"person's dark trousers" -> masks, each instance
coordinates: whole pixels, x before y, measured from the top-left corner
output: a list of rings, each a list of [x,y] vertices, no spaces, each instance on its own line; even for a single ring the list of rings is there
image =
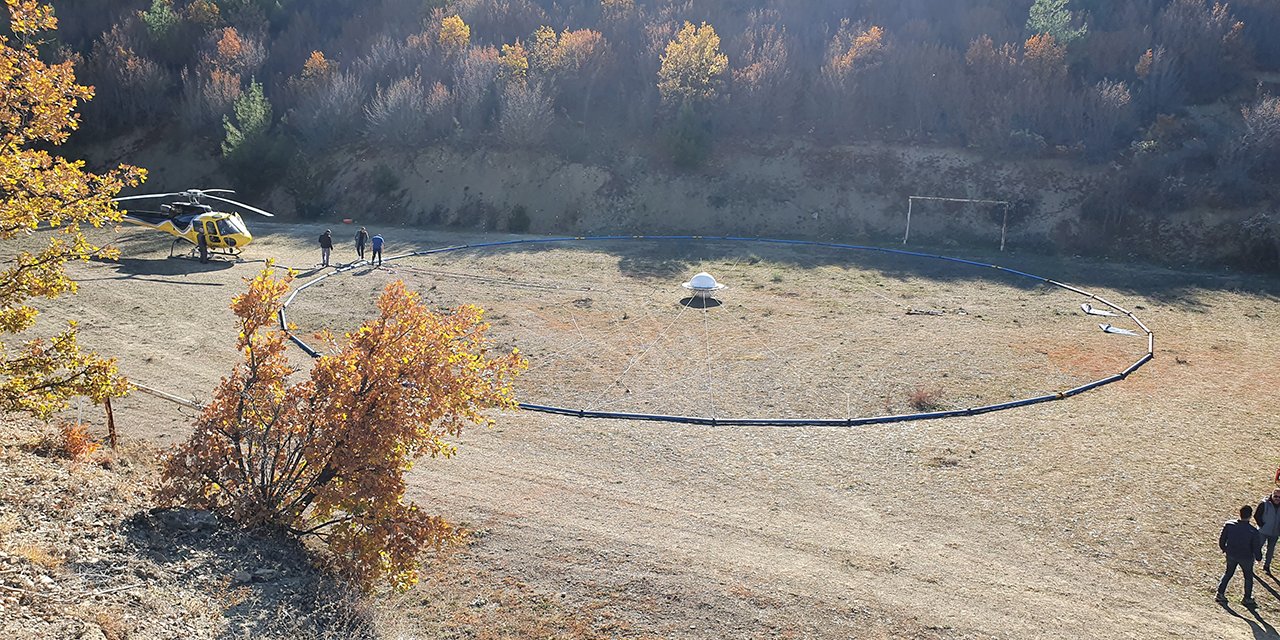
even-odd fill
[[[1218,587],[1217,593],[1219,597],[1225,597],[1225,592],[1228,584],[1234,575],[1238,566],[1242,570],[1244,581],[1244,601],[1252,600],[1253,580],[1254,580],[1253,571],[1254,560],[1243,561],[1233,560],[1228,558],[1224,575]]]
[[[375,260],[377,265],[382,265],[382,251],[379,249],[374,249],[372,253],[370,261],[372,264]]]
[[[358,258],[362,260],[364,259],[365,248],[363,244],[357,244],[357,250]]]
[[[1262,535],[1262,542],[1263,548],[1266,548],[1266,556],[1263,556],[1262,567],[1262,571],[1271,572],[1271,558],[1275,556],[1276,552],[1276,539],[1280,537],[1275,535]]]

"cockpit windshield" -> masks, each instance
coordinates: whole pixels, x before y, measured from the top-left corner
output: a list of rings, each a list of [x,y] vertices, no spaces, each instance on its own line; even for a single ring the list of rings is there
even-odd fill
[[[247,234],[247,230],[240,219],[233,217],[229,217],[217,221],[218,231],[222,235]]]

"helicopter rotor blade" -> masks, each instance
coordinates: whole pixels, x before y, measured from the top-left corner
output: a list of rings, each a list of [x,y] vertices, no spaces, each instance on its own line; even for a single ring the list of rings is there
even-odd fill
[[[240,202],[217,196],[208,195],[209,198],[237,205],[255,213],[268,217],[274,217],[274,214]]]
[[[165,193],[163,194],[149,194],[128,196],[124,197],[112,198],[112,201],[117,202],[140,199],[159,198],[184,195],[180,193]]]
[[[234,190],[226,189],[198,189],[193,191],[200,194],[219,193],[225,193],[234,194],[235,192]]]

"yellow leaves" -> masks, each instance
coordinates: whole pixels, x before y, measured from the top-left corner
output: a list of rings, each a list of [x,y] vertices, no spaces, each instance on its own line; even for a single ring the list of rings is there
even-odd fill
[[[555,72],[562,66],[564,55],[559,46],[558,38],[555,30],[548,26],[542,25],[535,31],[531,40],[531,56],[535,65],[541,71]]]
[[[57,23],[51,6],[42,5],[35,0],[5,0],[10,16],[10,30],[16,34],[32,34],[40,31],[56,29]]]
[[[251,279],[247,279],[248,289],[246,293],[233,298],[230,307],[241,320],[241,328],[238,345],[243,349],[248,347],[255,333],[262,328],[278,323],[278,312],[284,298],[289,292],[295,273],[291,270],[280,277],[276,276],[273,260],[268,260],[264,269]]]
[[[447,53],[456,53],[467,47],[470,41],[470,28],[458,15],[453,15],[444,18],[441,23],[438,38],[438,42]]]
[[[847,19],[842,21],[839,29],[828,47],[827,59],[822,71],[825,77],[831,82],[837,85],[846,84],[852,76],[881,62],[885,51],[885,32],[883,28],[874,25],[864,29],[856,25],[852,25]]]
[[[658,87],[664,101],[671,103],[707,101],[715,97],[722,76],[728,68],[728,57],[720,51],[720,40],[711,25],[704,23],[698,27],[686,21],[675,38],[667,44],[665,52],[661,57]]]
[[[530,65],[528,53],[522,44],[517,40],[513,45],[504,44],[501,48],[500,60],[503,66],[504,75],[508,78],[515,79],[524,79],[527,75]]]
[[[72,62],[47,65],[27,38],[17,46],[0,37],[0,149],[0,240],[9,240],[41,228],[55,229],[42,249],[32,252],[19,252],[0,269],[0,333],[14,334],[32,329],[37,312],[23,303],[31,297],[54,297],[77,289],[63,268],[67,261],[118,257],[117,249],[96,247],[81,230],[83,226],[99,227],[120,221],[121,213],[109,199],[125,186],[135,186],[145,178],[145,171],[124,165],[104,174],[87,173],[83,161],[72,162],[52,155],[46,148],[64,142],[77,125],[76,104],[93,96],[90,88],[76,84]],[[32,338],[11,351],[0,351],[0,411],[25,411],[44,417],[64,407],[68,398],[81,394],[97,401],[128,392],[112,361],[79,350],[73,322],[64,332],[48,339]],[[13,32],[22,35],[57,27],[50,8],[32,0],[5,0]]]
[[[65,331],[47,340],[37,338],[27,341],[18,352],[0,362],[0,411],[23,411],[39,417],[47,417],[65,407],[67,398],[83,394],[98,403],[108,397],[117,397],[127,394],[127,383],[118,374],[114,361],[80,351],[76,338],[75,328],[73,322]]]

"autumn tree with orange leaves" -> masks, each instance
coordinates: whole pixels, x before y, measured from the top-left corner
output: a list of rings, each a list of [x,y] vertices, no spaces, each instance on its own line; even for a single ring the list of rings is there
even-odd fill
[[[0,338],[15,337],[0,343],[0,411],[24,411],[44,418],[65,407],[70,397],[87,396],[97,402],[126,393],[127,388],[113,361],[79,349],[75,322],[53,337],[30,337],[39,312],[27,302],[33,298],[53,298],[77,289],[63,268],[68,261],[114,256],[116,252],[94,245],[84,233],[83,226],[100,227],[118,222],[122,214],[110,200],[122,187],[138,185],[146,173],[126,165],[100,175],[85,171],[84,161],[69,161],[47,151],[63,143],[78,125],[77,105],[92,98],[92,89],[76,84],[72,61],[48,65],[36,50],[40,35],[57,27],[51,8],[31,0],[4,0],[9,16],[9,35],[0,35],[0,241],[13,241],[43,231],[52,231],[39,246],[30,242],[28,250],[6,251],[0,259]]]
[[[238,346],[245,359],[219,386],[188,440],[165,461],[162,500],[221,513],[249,526],[276,526],[299,536],[315,536],[326,542],[340,571],[367,588],[384,579],[402,589],[416,582],[417,555],[425,548],[444,546],[458,537],[455,527],[404,500],[406,472],[423,456],[450,458],[456,448],[445,439],[459,435],[465,426],[493,422],[484,412],[493,408],[513,408],[512,382],[526,364],[517,351],[493,355],[480,308],[465,305],[447,313],[432,312],[400,282],[389,284],[378,302],[379,316],[332,344],[334,353],[317,359],[306,381],[290,381],[294,369],[285,354],[287,335],[274,326],[281,301],[289,289],[291,277],[275,277],[269,265],[231,305],[239,320]]]

